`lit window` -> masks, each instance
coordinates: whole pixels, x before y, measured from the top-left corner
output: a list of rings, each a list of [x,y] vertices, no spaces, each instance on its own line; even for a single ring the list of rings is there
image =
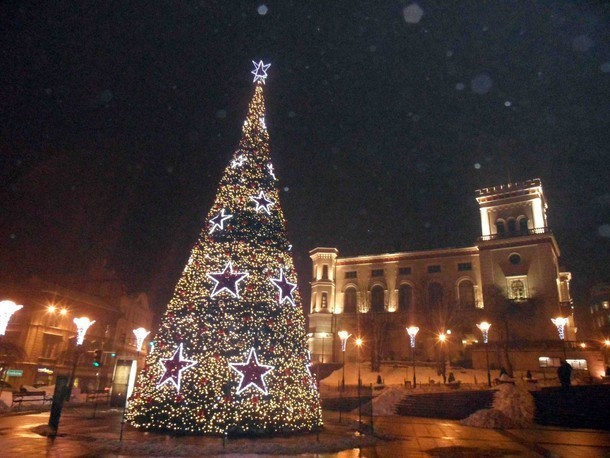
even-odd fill
[[[524,300],[528,298],[527,277],[525,276],[512,276],[510,277],[506,277],[507,285],[508,298],[517,301]]]

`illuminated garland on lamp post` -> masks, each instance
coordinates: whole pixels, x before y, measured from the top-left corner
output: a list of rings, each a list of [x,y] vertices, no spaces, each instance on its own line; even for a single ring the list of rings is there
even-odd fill
[[[555,318],[551,318],[551,320],[556,327],[559,335],[559,337],[562,343],[562,347],[564,356],[564,360],[567,360],[567,356],[565,342],[565,335],[564,328],[568,322],[568,318],[562,317]]]
[[[415,340],[416,336],[419,331],[419,327],[415,326],[411,326],[406,329],[410,339],[411,355],[412,359],[413,377],[413,388],[416,388],[416,373],[414,353],[415,345]]]
[[[81,353],[80,349],[84,341],[85,336],[87,331],[91,325],[95,323],[95,320],[91,321],[88,317],[81,317],[77,318],[74,318],[73,321],[77,328],[77,332],[75,344],[75,348],[74,361],[68,386],[68,400],[71,395],[75,380],[75,375],[76,369]]]
[[[347,341],[351,335],[346,331],[340,331],[339,330],[338,335],[341,341],[342,355],[343,368],[342,369],[342,374],[341,391],[345,391],[345,357],[346,347]]]
[[[358,367],[358,412],[359,418],[358,423],[360,428],[361,422],[361,401],[360,403],[361,395],[361,387],[362,383],[361,378],[361,347],[364,341],[360,338],[356,338],[355,343],[357,347]]]
[[[486,359],[486,366],[487,372],[488,386],[491,387],[491,378],[489,362],[488,345],[488,335],[491,324],[485,321],[475,325],[481,330],[483,336],[484,344]]]
[[[10,319],[14,313],[23,308],[23,305],[18,305],[14,302],[9,300],[0,301],[0,348]],[[6,368],[2,368],[2,369],[0,380],[4,380],[4,376],[6,373]],[[2,387],[0,385],[0,395],[2,391]]]

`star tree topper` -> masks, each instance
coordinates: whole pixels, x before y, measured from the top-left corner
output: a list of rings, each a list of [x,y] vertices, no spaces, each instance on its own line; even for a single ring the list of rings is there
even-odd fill
[[[280,271],[280,277],[277,279],[272,278],[271,280],[275,286],[279,289],[280,296],[279,297],[279,304],[282,304],[286,299],[294,306],[295,304],[293,296],[293,293],[296,288],[296,283],[292,283],[287,280],[285,276],[283,271]]]
[[[265,65],[262,60],[257,63],[258,62],[252,61],[252,62],[255,67],[255,69],[251,72],[254,76],[253,82],[257,82],[259,80],[264,84],[267,77],[267,71],[271,64],[267,64]]]
[[[164,372],[159,381],[156,387],[160,387],[170,381],[176,388],[179,393],[180,389],[181,377],[183,371],[195,365],[196,361],[193,360],[183,359],[182,352],[183,348],[183,344],[181,343],[176,350],[171,358],[161,358],[160,363],[164,368]]]
[[[233,270],[231,261],[229,261],[222,272],[215,272],[206,275],[215,282],[214,288],[210,296],[213,297],[222,291],[225,290],[234,297],[239,298],[238,283],[248,276],[248,272],[234,272]]]
[[[224,228],[224,222],[229,219],[233,217],[233,215],[229,214],[225,214],[225,211],[223,207],[218,215],[208,221],[212,224],[212,226],[209,232],[210,234],[214,232],[216,229],[223,230]]]
[[[268,208],[276,203],[267,197],[263,191],[260,191],[259,196],[251,196],[250,199],[256,203],[256,207],[255,211],[258,213],[261,209],[270,215],[270,208]]]
[[[237,394],[239,394],[251,386],[255,388],[265,395],[268,394],[264,378],[268,373],[274,369],[274,366],[259,364],[255,349],[251,348],[246,363],[229,363],[230,367],[241,375]]]

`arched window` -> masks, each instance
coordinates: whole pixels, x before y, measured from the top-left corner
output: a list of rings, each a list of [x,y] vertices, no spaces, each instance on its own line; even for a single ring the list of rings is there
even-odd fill
[[[459,283],[458,291],[459,297],[459,303],[461,307],[475,307],[475,301],[474,286],[471,280],[464,280]]]
[[[328,265],[323,265],[322,272],[322,278],[323,280],[327,280],[328,278]]]
[[[378,285],[372,288],[371,293],[371,307],[373,312],[384,312],[384,288]]]
[[[350,287],[345,290],[344,297],[344,308],[343,313],[356,313],[357,300],[357,296],[356,289],[352,287]]]
[[[512,234],[516,233],[516,220],[513,218],[509,218],[507,221],[508,228],[508,232]]]
[[[506,234],[506,229],[505,224],[503,220],[497,220],[496,222],[496,226],[497,234],[500,236],[502,236]]]
[[[528,234],[529,230],[528,229],[528,221],[527,217],[524,217],[519,220],[519,229],[521,234]]]
[[[328,296],[326,292],[323,292],[321,296],[321,307],[322,309],[326,309],[328,305]]]
[[[428,301],[429,307],[433,308],[437,308],[442,305],[443,297],[443,288],[439,283],[433,282],[428,287]]]
[[[407,311],[411,308],[412,300],[412,286],[405,284],[400,286],[398,294],[399,311]]]

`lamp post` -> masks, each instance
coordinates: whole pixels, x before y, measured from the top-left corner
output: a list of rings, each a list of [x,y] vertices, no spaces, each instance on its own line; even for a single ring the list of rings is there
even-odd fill
[[[355,341],[357,347],[358,369],[358,385],[357,389],[358,395],[358,404],[359,426],[361,423],[361,387],[362,383],[361,378],[361,347],[363,342],[361,338],[357,338]]]
[[[136,372],[138,365],[139,361],[139,357],[145,338],[151,333],[148,331],[145,328],[141,327],[140,328],[134,329],[133,332],[136,338]],[[125,395],[125,399],[123,407],[121,423],[120,434],[120,441],[122,441],[125,418],[126,408],[128,400],[128,396],[129,384],[126,389]]]
[[[559,335],[559,337],[562,343],[562,347],[564,356],[564,360],[566,360],[567,356],[565,342],[565,335],[564,328],[568,322],[568,318],[562,317],[557,317],[555,318],[551,318],[551,320],[556,327]]]
[[[343,330],[338,332],[338,336],[339,336],[341,342],[342,356],[342,364],[343,362],[342,374],[341,391],[345,391],[345,357],[346,347],[347,341],[351,335],[347,331]]]
[[[56,390],[51,408],[50,416],[48,424],[52,431],[49,435],[54,438],[57,434],[59,423],[63,407],[64,400],[69,398],[74,385],[76,369],[81,352],[80,349],[84,341],[85,336],[88,329],[96,320],[92,321],[87,317],[74,318],[73,322],[77,326],[77,331],[75,343],[74,360],[70,376],[67,385],[61,390]]]
[[[487,372],[488,386],[491,387],[491,377],[489,364],[488,343],[488,335],[491,324],[485,321],[484,321],[476,325],[482,333],[483,335],[486,359],[486,366]]]
[[[23,308],[23,305],[18,305],[14,302],[9,300],[0,301],[0,350],[2,350],[2,345],[5,333],[10,319],[14,313]],[[7,367],[3,367],[2,370],[0,380],[4,380],[4,377],[6,373]],[[0,395],[2,391],[2,387],[0,385]],[[7,366],[4,363],[3,366]]]
[[[419,330],[419,327],[413,326],[409,326],[411,327],[406,328],[408,334],[410,338],[410,343],[412,360],[413,376],[413,388],[416,388],[416,373],[414,353],[415,343],[415,339],[417,334]]]
[[[446,366],[445,355],[444,346],[447,340],[447,334],[443,332],[439,334],[438,339],[441,347],[440,350],[441,361],[442,367],[441,371],[443,378],[444,383],[446,383]]]

